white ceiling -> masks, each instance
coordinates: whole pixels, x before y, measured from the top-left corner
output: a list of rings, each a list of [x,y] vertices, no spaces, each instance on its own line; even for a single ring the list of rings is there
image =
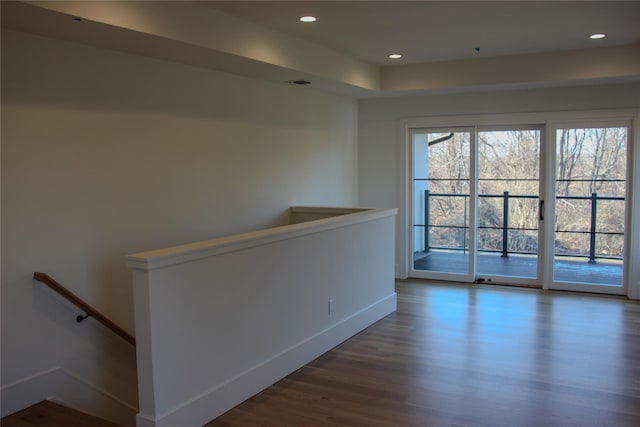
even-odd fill
[[[204,1],[207,5],[262,25],[341,51],[359,59],[377,65],[396,65],[448,60],[523,54],[640,43],[640,1]],[[317,22],[310,24],[301,23],[297,18],[310,13],[318,18]],[[587,37],[594,32],[607,33],[607,39],[592,41]],[[392,52],[400,52],[405,56],[397,62],[385,57]]]
[[[3,28],[207,68],[269,81],[287,83],[297,80],[311,80],[313,88],[341,93],[358,98],[439,91],[466,90],[640,81],[640,1],[269,1],[12,1],[0,0]],[[319,21],[309,24],[301,23],[297,18],[306,14],[316,15]],[[605,32],[608,38],[593,41],[587,37],[594,32]],[[389,60],[387,54],[398,51],[405,56],[399,60]]]

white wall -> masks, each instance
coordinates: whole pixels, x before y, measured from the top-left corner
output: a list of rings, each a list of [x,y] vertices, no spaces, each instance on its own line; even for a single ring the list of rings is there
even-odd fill
[[[587,86],[484,91],[461,93],[442,93],[427,95],[360,100],[358,104],[358,165],[359,201],[362,206],[391,207],[400,207],[401,171],[401,146],[404,142],[404,134],[400,127],[400,120],[404,118],[419,117],[511,113],[630,108],[640,108],[640,83],[635,83]],[[399,275],[401,258],[400,253],[403,249],[404,242],[400,240],[404,233],[396,229],[396,274]],[[397,216],[397,225],[400,220],[401,214]]]
[[[411,144],[413,155],[412,175],[411,179],[426,179],[429,175],[428,146],[427,134],[416,134],[412,136]],[[413,186],[413,200],[415,200],[413,208],[413,218],[420,219],[420,223],[424,223],[425,205],[425,191],[429,189],[428,181],[424,181],[414,181]],[[425,229],[420,227],[413,227],[413,253],[421,252],[425,250]]]
[[[357,101],[292,85],[268,83],[208,70],[10,31],[2,31],[2,381],[3,415],[13,390],[27,387],[32,379],[59,367],[105,393],[111,393],[132,407],[136,405],[135,352],[126,343],[89,321],[77,326],[74,311],[31,280],[33,271],[45,271],[127,330],[133,331],[131,274],[125,263],[125,254],[283,224],[288,220],[288,207],[293,204],[352,205],[357,204]]]
[[[132,255],[128,259],[133,271],[134,282],[140,410],[137,427],[182,427],[201,426],[309,362],[376,321],[396,310],[396,296],[394,284],[394,209],[373,209],[350,213],[339,212],[332,218],[325,209],[305,209],[307,214],[315,214],[324,218],[280,227]]]

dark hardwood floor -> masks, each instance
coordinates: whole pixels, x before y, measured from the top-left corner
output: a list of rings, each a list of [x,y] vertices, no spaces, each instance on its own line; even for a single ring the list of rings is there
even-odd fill
[[[1,427],[123,427],[110,422],[69,408],[50,401],[44,401],[2,419],[0,422]]]
[[[398,311],[210,423],[206,427],[255,426],[448,426],[488,426],[640,427],[640,304],[621,298],[508,287],[430,284],[424,281],[398,282]]]

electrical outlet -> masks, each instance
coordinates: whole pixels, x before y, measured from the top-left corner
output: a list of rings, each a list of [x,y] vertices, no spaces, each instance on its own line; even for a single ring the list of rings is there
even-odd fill
[[[332,315],[333,313],[333,306],[334,300],[332,299],[331,298],[328,302],[328,315]]]

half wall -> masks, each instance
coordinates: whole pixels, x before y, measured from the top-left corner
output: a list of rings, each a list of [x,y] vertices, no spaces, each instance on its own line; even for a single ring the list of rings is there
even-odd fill
[[[395,311],[396,297],[394,286],[394,232],[396,209],[293,208],[290,225],[132,255],[127,258],[133,272],[140,411],[137,418],[137,426],[201,426],[297,369],[383,317]]]

